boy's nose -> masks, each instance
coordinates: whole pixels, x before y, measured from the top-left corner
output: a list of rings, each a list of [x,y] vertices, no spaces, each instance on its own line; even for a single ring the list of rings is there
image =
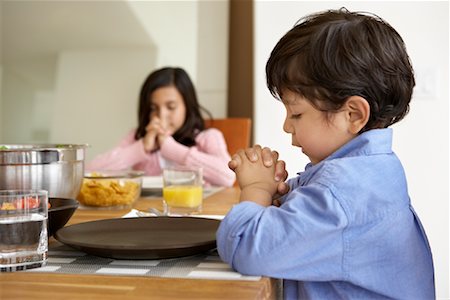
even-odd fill
[[[285,118],[283,125],[283,130],[287,133],[292,133],[292,126],[289,121],[288,118]]]

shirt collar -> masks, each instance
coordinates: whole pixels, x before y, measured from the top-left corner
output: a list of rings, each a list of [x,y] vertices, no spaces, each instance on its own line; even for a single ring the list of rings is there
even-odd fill
[[[299,172],[301,184],[305,183],[320,167],[324,163],[331,160],[345,157],[362,156],[367,156],[371,155],[392,153],[392,136],[393,132],[391,128],[386,128],[382,129],[373,129],[365,132],[357,136],[341,147],[325,159],[317,164],[308,163],[305,167],[305,172]]]

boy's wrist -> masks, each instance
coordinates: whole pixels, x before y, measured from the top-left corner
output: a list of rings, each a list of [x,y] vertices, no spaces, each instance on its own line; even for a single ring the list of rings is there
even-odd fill
[[[263,185],[259,184],[253,184],[246,187],[241,190],[240,199],[241,203],[243,201],[250,201],[254,202],[263,206],[270,206],[272,203],[272,196],[273,196],[268,189],[268,188]]]

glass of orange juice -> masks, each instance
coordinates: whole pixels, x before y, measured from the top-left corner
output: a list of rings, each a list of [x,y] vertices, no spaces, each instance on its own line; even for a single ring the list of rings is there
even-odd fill
[[[200,213],[202,209],[203,195],[203,171],[201,167],[176,166],[176,167],[163,168],[163,195],[164,213],[167,215],[188,215]]]

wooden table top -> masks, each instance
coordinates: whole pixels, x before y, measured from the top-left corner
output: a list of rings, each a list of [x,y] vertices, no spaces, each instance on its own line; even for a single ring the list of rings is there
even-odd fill
[[[216,280],[128,276],[94,275],[20,272],[0,273],[0,299],[30,299],[43,300],[62,299],[66,300],[73,299],[176,299],[182,298],[205,299],[275,299],[277,293],[276,280],[264,277],[257,281]],[[212,195],[204,200],[202,214],[215,215],[224,215],[232,206],[238,202],[239,188],[227,188]],[[121,217],[130,210],[100,210],[79,208],[67,224],[73,224],[95,220]],[[142,211],[152,207],[162,210],[162,198],[141,198],[133,207]],[[50,244],[54,241],[51,237]]]

